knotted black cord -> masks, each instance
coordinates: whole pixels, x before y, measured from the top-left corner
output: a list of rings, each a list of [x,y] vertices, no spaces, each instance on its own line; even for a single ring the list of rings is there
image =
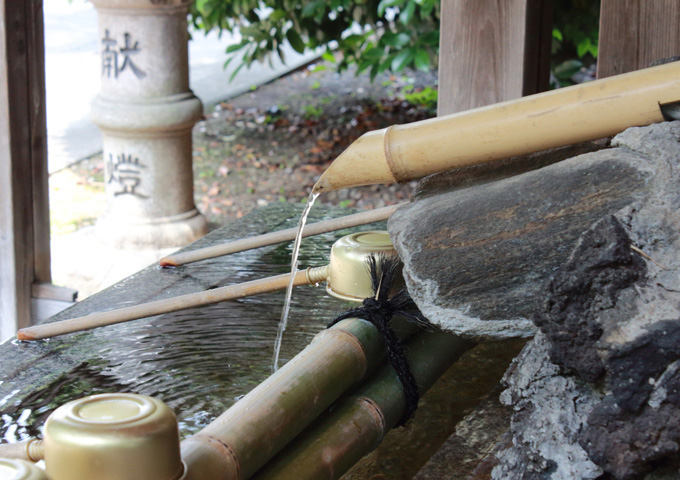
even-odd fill
[[[344,319],[356,317],[367,320],[376,327],[386,347],[389,361],[395,370],[402,385],[406,402],[405,412],[395,428],[404,425],[410,418],[416,410],[419,399],[419,393],[417,384],[410,369],[403,346],[395,334],[391,326],[391,321],[394,315],[398,315],[416,323],[419,327],[430,330],[434,329],[433,325],[421,314],[405,288],[400,290],[390,299],[389,294],[393,283],[398,274],[400,262],[396,255],[386,256],[381,254],[377,256],[372,255],[367,258],[367,265],[370,273],[372,288],[374,296],[364,299],[362,307],[350,309],[336,317],[329,325],[329,328]]]

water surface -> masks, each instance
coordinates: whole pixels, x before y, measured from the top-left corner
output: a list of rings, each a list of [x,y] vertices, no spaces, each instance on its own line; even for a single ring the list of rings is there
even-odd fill
[[[279,291],[97,329],[79,339],[81,350],[89,353],[77,367],[67,374],[18,402],[10,398],[0,399],[0,440],[11,442],[36,435],[47,416],[58,406],[70,400],[91,394],[125,391],[154,396],[164,401],[177,413],[181,435],[185,437],[199,430],[270,375],[270,368],[279,317],[283,307],[284,291]],[[179,268],[163,274],[190,276],[192,281],[201,283],[205,288],[247,281],[286,272],[290,262],[292,245],[288,244],[237,254],[227,261],[205,261]],[[292,300],[292,309],[281,352],[281,363],[285,363],[305,347],[316,333],[325,328],[332,317],[353,305],[326,295],[324,286],[296,287]],[[336,234],[326,234],[306,239],[300,251],[300,267],[325,265],[332,243],[347,231]],[[59,338],[50,340],[53,346],[59,345]]]

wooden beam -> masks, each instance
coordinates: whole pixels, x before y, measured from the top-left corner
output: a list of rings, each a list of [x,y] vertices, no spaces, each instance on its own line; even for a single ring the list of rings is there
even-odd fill
[[[32,175],[34,247],[34,268],[35,276],[34,281],[44,283],[51,283],[50,217],[49,208],[49,182],[47,144],[46,100],[46,91],[43,0],[24,0],[27,17],[27,37],[28,54],[27,59],[28,69],[30,148]]]
[[[36,280],[49,281],[49,234],[46,148],[44,62],[44,44],[42,14],[42,0],[29,0],[18,2],[11,0],[0,0],[0,270],[0,341],[13,336],[17,329],[31,324],[31,285]]]
[[[645,68],[655,61],[680,55],[680,0],[602,0],[601,5],[598,62],[597,77],[601,78]]]
[[[549,59],[551,35],[552,1],[546,0],[442,0],[439,73],[439,101],[438,114],[442,115],[503,101],[546,90],[549,79]]]
[[[39,300],[43,299],[46,300],[53,300],[72,303],[76,301],[78,293],[76,290],[66,287],[55,285],[51,283],[45,283],[35,282],[32,286],[32,298]]]

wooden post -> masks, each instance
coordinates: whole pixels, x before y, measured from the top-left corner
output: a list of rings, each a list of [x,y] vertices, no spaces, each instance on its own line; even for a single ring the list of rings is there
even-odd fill
[[[602,78],[648,67],[653,61],[680,55],[680,0],[601,0],[601,7],[597,78]]]
[[[549,0],[442,0],[439,75],[439,96],[438,115],[444,115],[547,90],[549,83],[549,59],[551,40],[552,4]]]
[[[44,55],[44,41],[42,0],[27,0],[20,2],[9,0],[0,0],[0,341],[13,336],[17,329],[31,324],[31,291],[33,282],[50,282],[49,215],[47,178]]]

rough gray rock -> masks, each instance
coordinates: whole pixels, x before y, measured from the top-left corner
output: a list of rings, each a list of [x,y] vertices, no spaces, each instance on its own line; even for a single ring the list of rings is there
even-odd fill
[[[584,380],[596,381],[604,371],[604,365],[595,346],[603,333],[598,317],[617,303],[619,292],[643,278],[646,272],[645,261],[630,248],[630,239],[616,217],[609,216],[599,222],[582,236],[568,262],[550,280],[546,289],[548,294],[540,300],[534,322],[551,338],[550,356],[555,363],[577,372]]]
[[[675,122],[628,130],[612,141],[617,150],[638,158],[639,164],[650,171],[645,196],[597,222],[584,233],[565,264],[554,274],[541,293],[535,319],[541,331],[525,348],[505,377],[508,387],[501,399],[514,408],[512,427],[513,443],[498,455],[499,465],[493,470],[493,478],[546,478],[679,479],[680,475],[680,259],[678,252],[680,233],[680,178],[678,174],[680,159],[680,123]]]
[[[508,387],[501,396],[501,401],[514,409],[511,429],[513,438],[511,446],[501,452],[497,456],[499,463],[492,471],[492,479],[540,480],[597,479],[604,471],[590,459],[587,453],[578,442],[579,434],[586,423],[588,416],[599,400],[600,395],[590,390],[584,382],[575,377],[563,376],[559,367],[550,361],[549,354],[550,344],[545,335],[539,332],[516,359],[503,380]]]
[[[648,194],[653,167],[646,158],[624,148],[612,148],[582,155],[551,165],[498,181],[490,174],[482,172],[482,184],[476,184],[466,176],[459,182],[453,181],[446,192],[430,196],[422,193],[410,204],[395,213],[388,224],[395,245],[404,263],[404,272],[408,290],[425,315],[445,330],[476,339],[503,338],[534,335],[536,329],[531,320],[536,296],[553,271],[564,264],[582,232],[599,219],[638,202]],[[429,178],[423,185],[436,185],[435,191],[441,192],[442,186]],[[443,174],[443,179],[452,182],[451,174]],[[550,163],[539,158],[539,164]]]

